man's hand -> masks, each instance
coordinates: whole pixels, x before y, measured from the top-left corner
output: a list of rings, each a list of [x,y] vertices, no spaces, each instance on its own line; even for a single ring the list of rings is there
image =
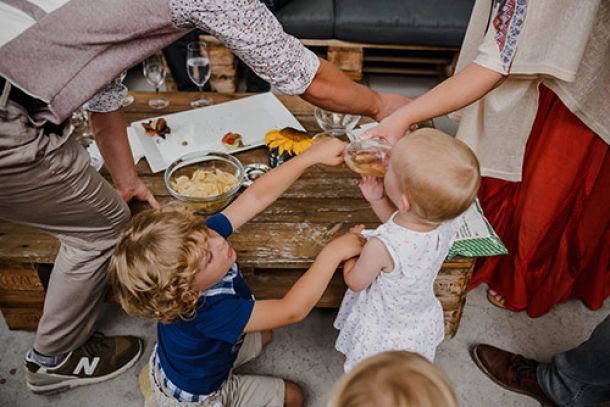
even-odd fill
[[[136,199],[140,201],[147,202],[152,208],[156,209],[160,208],[160,205],[146,185],[142,181],[139,177],[131,181],[125,183],[117,187],[117,191],[123,200],[128,203],[132,200]]]
[[[344,161],[343,156],[346,143],[333,137],[319,142],[313,143],[306,151],[301,154],[303,159],[307,159],[313,164],[323,164],[333,166],[341,164]]]
[[[391,114],[399,108],[412,101],[411,99],[400,95],[389,93],[378,93],[378,110],[374,118],[375,120],[380,122]]]
[[[356,181],[356,184],[360,189],[363,196],[368,202],[372,202],[377,201],[384,198],[384,189],[383,178],[379,177],[371,176],[363,176],[361,179]]]

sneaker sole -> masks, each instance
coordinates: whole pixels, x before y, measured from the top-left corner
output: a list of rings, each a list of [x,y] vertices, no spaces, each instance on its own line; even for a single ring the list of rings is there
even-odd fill
[[[524,392],[510,387],[497,380],[486,368],[479,358],[476,351],[474,346],[471,350],[471,356],[476,365],[482,370],[484,374],[496,384],[503,388],[512,392],[527,396],[537,401],[544,407],[557,407],[553,404],[549,404],[535,396],[530,393]]]
[[[30,391],[36,394],[44,394],[49,395],[58,393],[78,387],[98,383],[112,379],[123,373],[134,365],[141,356],[143,349],[143,344],[140,339],[140,347],[138,352],[130,361],[120,368],[113,372],[106,375],[92,378],[77,378],[71,379],[67,378],[61,382],[45,385],[36,385],[26,382],[26,384]],[[55,376],[59,379],[63,378],[63,376]],[[52,376],[54,375],[50,374],[48,375]]]

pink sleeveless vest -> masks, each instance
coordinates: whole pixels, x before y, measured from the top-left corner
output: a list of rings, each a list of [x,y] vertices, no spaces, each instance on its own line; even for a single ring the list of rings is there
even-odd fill
[[[47,103],[47,109],[36,115],[37,120],[43,119],[59,124],[75,110],[101,90],[124,70],[138,63],[154,52],[170,44],[188,31],[173,25],[168,0],[71,0],[48,15],[24,0],[9,0],[8,3],[21,9],[35,18],[38,22],[0,48],[0,75],[25,92]]]

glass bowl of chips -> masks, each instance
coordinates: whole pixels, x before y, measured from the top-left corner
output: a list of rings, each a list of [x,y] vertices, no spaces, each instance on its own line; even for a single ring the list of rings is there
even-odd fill
[[[199,214],[208,215],[218,212],[228,205],[237,195],[243,183],[244,173],[244,167],[238,159],[229,154],[215,151],[202,151],[184,155],[172,163],[165,171],[164,179],[166,187],[171,196],[181,201],[189,203]]]

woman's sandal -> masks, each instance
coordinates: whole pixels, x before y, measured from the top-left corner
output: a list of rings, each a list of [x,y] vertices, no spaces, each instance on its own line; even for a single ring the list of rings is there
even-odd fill
[[[490,303],[497,307],[502,309],[506,309],[505,300],[500,294],[493,290],[493,289],[489,288],[487,291],[487,298]]]

